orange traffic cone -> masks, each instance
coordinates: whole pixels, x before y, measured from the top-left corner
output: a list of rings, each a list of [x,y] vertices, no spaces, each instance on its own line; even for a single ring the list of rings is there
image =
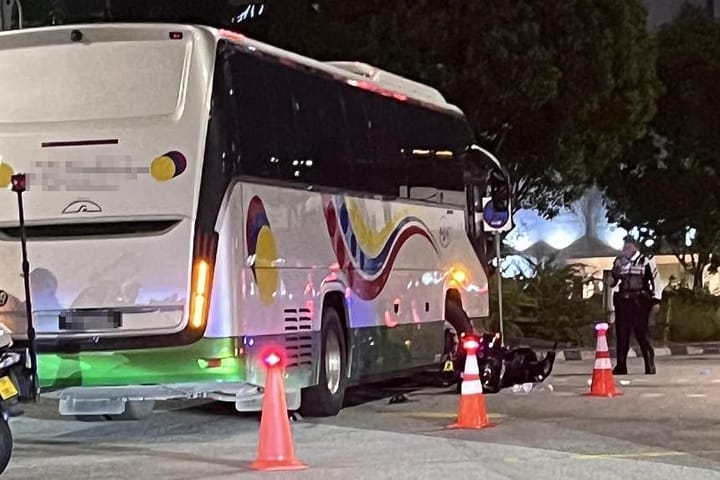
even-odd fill
[[[613,376],[609,350],[607,341],[606,332],[609,327],[607,323],[601,323],[595,326],[598,333],[597,340],[596,353],[590,392],[585,394],[585,396],[608,397],[622,396],[622,392],[616,389]]]
[[[466,359],[464,369],[462,376],[461,394],[458,413],[457,422],[447,427],[454,429],[481,429],[495,426],[495,424],[490,422],[486,409],[485,399],[483,393],[482,383],[480,379],[479,370],[477,359],[477,351],[479,347],[479,343],[475,338],[469,337],[463,340],[463,347],[466,351]]]
[[[300,470],[308,467],[295,459],[293,441],[287,411],[287,406],[282,372],[283,368],[281,355],[273,351],[264,356],[263,361],[267,367],[266,372],[266,384],[263,398],[257,458],[249,467],[253,469],[266,471],[289,470]]]

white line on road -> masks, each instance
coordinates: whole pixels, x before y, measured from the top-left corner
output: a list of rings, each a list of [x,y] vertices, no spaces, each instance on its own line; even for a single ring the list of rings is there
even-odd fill
[[[574,455],[573,458],[580,459],[590,459],[613,458],[632,458],[655,457],[678,456],[684,456],[689,454],[685,452],[671,451],[664,452],[644,452],[620,454],[582,454]]]
[[[643,393],[641,396],[645,398],[654,398],[663,397],[667,394],[663,393]]]

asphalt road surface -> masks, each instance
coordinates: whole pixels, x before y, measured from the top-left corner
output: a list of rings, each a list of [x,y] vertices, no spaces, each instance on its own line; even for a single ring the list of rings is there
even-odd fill
[[[66,479],[233,479],[244,478],[341,479],[428,479],[443,478],[524,479],[654,479],[683,478],[720,480],[720,356],[660,358],[657,376],[633,375],[615,378],[624,396],[612,399],[584,397],[592,370],[592,362],[560,362],[547,382],[528,392],[508,390],[486,397],[494,428],[479,430],[449,430],[445,427],[455,419],[458,397],[447,388],[428,387],[414,383],[383,385],[352,392],[348,397],[350,406],[332,419],[301,419],[292,425],[297,457],[310,467],[300,472],[256,473],[246,468],[256,455],[258,422],[255,416],[238,414],[218,403],[179,408],[177,404],[157,405],[158,412],[144,421],[85,423],[57,417],[54,404],[46,400],[29,410],[27,416],[13,421],[16,445],[11,464],[2,478],[27,480]],[[642,372],[642,361],[634,359],[630,371]],[[405,393],[405,402],[390,403],[391,396]]]

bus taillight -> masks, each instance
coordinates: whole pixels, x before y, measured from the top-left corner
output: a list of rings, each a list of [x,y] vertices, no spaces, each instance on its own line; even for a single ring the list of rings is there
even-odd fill
[[[190,323],[193,328],[200,328],[204,325],[207,312],[209,287],[210,285],[210,265],[205,259],[200,259],[195,262],[193,270],[193,286],[190,309]]]

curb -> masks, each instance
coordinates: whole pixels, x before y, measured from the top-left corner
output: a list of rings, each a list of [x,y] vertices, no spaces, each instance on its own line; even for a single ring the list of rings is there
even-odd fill
[[[720,344],[714,344],[710,345],[690,345],[663,347],[654,347],[655,357],[680,356],[691,356],[720,354]],[[558,350],[556,356],[556,360],[563,361],[575,361],[590,360],[595,358],[595,350],[567,349],[565,350]],[[641,357],[640,349],[636,347],[632,347],[628,354],[628,358],[637,358]],[[611,358],[616,358],[616,350],[611,347],[610,352]]]

